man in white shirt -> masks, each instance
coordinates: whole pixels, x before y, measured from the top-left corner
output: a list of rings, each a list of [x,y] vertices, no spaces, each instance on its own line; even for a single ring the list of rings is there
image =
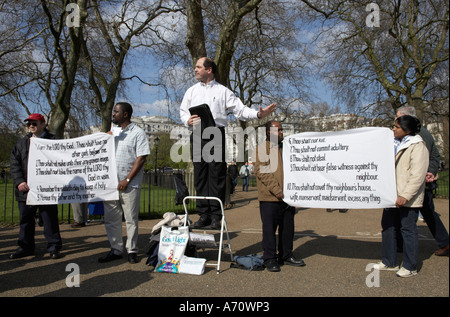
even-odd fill
[[[105,257],[99,258],[99,262],[103,263],[122,258],[124,248],[122,234],[122,215],[124,216],[126,224],[127,239],[126,248],[128,255],[128,261],[131,263],[137,263],[138,222],[140,199],[141,185],[143,178],[143,166],[150,151],[148,139],[145,132],[136,124],[131,122],[131,118],[133,110],[131,104],[124,102],[120,102],[113,107],[112,122],[122,128],[116,135],[114,132],[116,162],[118,182],[119,200],[115,201],[104,201],[104,216],[106,232],[111,246],[111,250]]]
[[[203,156],[198,163],[194,158],[194,183],[196,190],[198,196],[202,196],[219,197],[223,203],[225,199],[226,181],[225,142],[225,131],[224,129],[227,125],[227,114],[232,112],[237,119],[245,121],[269,116],[276,108],[275,102],[265,108],[260,107],[259,111],[250,108],[244,105],[238,97],[228,88],[218,83],[215,79],[217,76],[217,67],[212,59],[206,57],[202,57],[196,62],[195,71],[196,78],[199,82],[187,90],[180,107],[180,118],[186,126],[192,128],[200,123],[200,118],[196,115],[190,115],[189,108],[203,104],[207,104],[211,111],[216,126],[220,132],[221,140],[214,140],[216,145],[212,149],[211,155],[215,159],[206,161]],[[197,200],[197,210],[200,215],[200,219],[194,224],[194,228],[201,228],[220,229],[221,212],[219,203],[215,201]],[[210,139],[201,139],[201,148],[211,141]],[[217,159],[213,152],[220,151],[220,159]],[[194,132],[191,136],[191,145],[193,142]]]

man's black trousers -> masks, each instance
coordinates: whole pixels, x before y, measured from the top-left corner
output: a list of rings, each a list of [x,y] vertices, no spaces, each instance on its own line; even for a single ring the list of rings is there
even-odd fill
[[[225,202],[226,180],[225,143],[225,127],[215,128],[220,133],[219,137],[205,139],[201,139],[201,153],[198,152],[199,148],[193,150],[194,144],[193,138],[194,132],[191,136],[191,152],[193,157],[194,175],[194,184],[196,191],[196,196],[207,196],[219,198],[223,203]],[[221,210],[219,202],[214,200],[197,200],[196,204],[198,213],[201,215],[206,214],[212,216],[221,216]],[[201,155],[200,162],[198,160]],[[196,154],[197,158],[194,157]]]
[[[263,237],[262,241],[263,253],[263,260],[266,261],[279,259],[284,260],[292,256],[294,232],[294,216],[295,208],[289,206],[285,203],[281,201],[279,202],[274,202],[260,201],[260,212],[263,228]],[[277,252],[277,242],[276,233],[278,227],[278,255]]]
[[[35,246],[35,217],[38,209],[43,221],[44,231],[44,235],[47,241],[47,252],[59,251],[62,247],[62,242],[59,229],[58,214],[57,205],[46,205],[32,206],[28,205],[24,202],[18,202],[20,217],[20,228],[18,241],[18,245],[24,250],[34,252]]]

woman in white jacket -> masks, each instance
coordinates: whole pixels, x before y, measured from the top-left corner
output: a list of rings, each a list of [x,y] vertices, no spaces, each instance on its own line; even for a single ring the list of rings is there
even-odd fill
[[[428,151],[424,142],[420,136],[415,134],[420,131],[420,123],[418,119],[408,115],[397,117],[393,129],[394,135],[397,199],[395,204],[397,208],[388,208],[384,209],[382,219],[382,261],[374,267],[380,270],[397,271],[397,276],[402,277],[409,277],[417,274],[418,249],[418,235],[416,222],[418,218],[418,213],[423,203],[425,184],[425,178],[428,167],[429,156]],[[397,239],[401,237],[403,241],[403,261],[402,266],[399,270],[397,259]]]

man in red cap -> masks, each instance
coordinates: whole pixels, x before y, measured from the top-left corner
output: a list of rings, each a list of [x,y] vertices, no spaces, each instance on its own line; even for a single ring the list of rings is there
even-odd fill
[[[16,252],[10,255],[10,259],[15,259],[33,255],[35,247],[35,217],[38,209],[43,221],[44,229],[44,235],[47,241],[47,251],[50,252],[50,257],[56,259],[61,257],[60,251],[62,244],[57,213],[58,212],[57,205],[44,205],[34,206],[26,204],[27,195],[29,190],[27,183],[27,172],[30,138],[35,137],[49,139],[55,139],[57,138],[46,129],[45,118],[40,114],[34,113],[24,120],[27,124],[29,131],[26,136],[18,141],[11,152],[10,161],[10,168],[12,177],[14,182],[16,199],[18,203],[20,215],[20,228],[18,242],[19,247]]]

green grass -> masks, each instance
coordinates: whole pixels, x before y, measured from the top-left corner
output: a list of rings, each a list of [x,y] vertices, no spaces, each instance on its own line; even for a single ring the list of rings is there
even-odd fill
[[[447,170],[448,171],[443,171],[438,173],[439,177],[437,181],[438,187],[435,191],[435,197],[447,198],[448,200],[449,196],[449,171]]]
[[[157,218],[161,218],[165,212],[185,213],[183,205],[175,205],[175,198],[176,192],[174,189],[170,189],[162,188],[158,186],[150,185],[150,193],[148,190],[148,185],[144,184],[141,193],[141,203],[140,207],[141,213],[141,217]],[[192,212],[195,208],[195,203],[192,202],[187,205],[188,209],[188,212]]]

